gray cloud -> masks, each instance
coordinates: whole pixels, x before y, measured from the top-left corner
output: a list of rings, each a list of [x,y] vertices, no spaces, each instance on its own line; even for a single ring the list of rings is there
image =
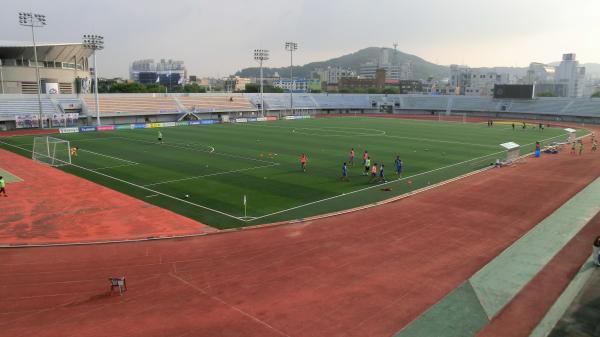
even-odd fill
[[[57,0],[50,2],[28,0],[3,4],[0,14],[0,40],[30,40],[28,31],[17,24],[17,12],[25,9],[47,14],[48,25],[39,32],[39,40],[68,42],[79,41],[85,32],[105,35],[106,48],[98,57],[100,72],[107,76],[126,76],[129,63],[138,58],[170,58],[184,60],[191,74],[203,76],[224,76],[244,67],[253,66],[251,50],[259,47],[271,50],[272,58],[268,65],[278,66],[287,65],[288,57],[283,48],[284,40],[295,40],[301,45],[296,57],[299,64],[337,56],[369,46],[389,46],[398,41],[400,49],[443,64],[464,63],[474,66],[515,65],[523,66],[532,61],[550,62],[559,59],[562,52],[575,52],[584,62],[600,62],[600,46],[595,42],[600,30],[597,24],[600,2],[593,0],[515,0],[493,1],[457,0],[453,1],[359,0],[268,0],[240,1],[173,0],[169,2],[153,0],[133,0],[86,2]]]

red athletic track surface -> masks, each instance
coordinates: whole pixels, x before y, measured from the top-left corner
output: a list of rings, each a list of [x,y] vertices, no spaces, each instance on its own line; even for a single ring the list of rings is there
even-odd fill
[[[576,275],[591,254],[591,243],[600,231],[600,214],[598,214],[554,257],[530,283],[526,285],[508,305],[479,333],[477,337],[528,337],[540,321]],[[593,316],[587,318],[593,320]]]
[[[21,178],[23,182],[7,184],[8,197],[0,197],[0,244],[76,242],[118,239],[131,239],[165,235],[192,234],[214,231],[212,228],[185,217],[67,173],[32,161],[19,155],[0,149],[0,167]]]
[[[569,155],[563,154],[528,160],[512,167],[490,170],[393,203],[339,216],[309,222],[186,239],[117,244],[44,248],[17,248],[0,250],[0,336],[261,336],[328,336],[391,336],[447,294],[597,177],[600,172],[600,154]],[[129,291],[123,296],[109,295],[107,277],[127,276]]]

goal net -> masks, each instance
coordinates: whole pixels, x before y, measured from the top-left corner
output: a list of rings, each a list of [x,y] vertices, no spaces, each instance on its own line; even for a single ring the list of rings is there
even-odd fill
[[[453,122],[466,123],[467,121],[467,114],[465,113],[457,113],[439,112],[438,115],[438,121]]]
[[[34,137],[32,160],[53,166],[62,166],[71,164],[70,145],[69,141],[51,137]]]

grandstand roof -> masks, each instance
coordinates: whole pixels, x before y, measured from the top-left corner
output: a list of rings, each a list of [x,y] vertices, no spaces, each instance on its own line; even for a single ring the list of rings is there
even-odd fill
[[[74,56],[83,57],[87,57],[91,56],[92,52],[91,50],[84,48],[82,43],[55,43],[41,42],[37,44],[38,61],[54,61],[65,62],[72,61]],[[17,41],[0,41],[0,58],[7,59],[34,59],[33,42]]]

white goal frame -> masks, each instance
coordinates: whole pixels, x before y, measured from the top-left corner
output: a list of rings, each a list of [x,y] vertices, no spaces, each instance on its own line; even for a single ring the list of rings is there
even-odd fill
[[[467,123],[467,113],[459,113],[449,112],[451,113],[445,112],[439,112],[438,115],[438,121],[440,122],[444,121],[445,122]],[[454,118],[459,117],[462,119],[460,121]],[[444,118],[448,117],[448,119]]]
[[[57,138],[47,136],[43,137],[34,137],[32,153],[32,160],[55,167],[63,166],[71,164],[71,149],[69,141]]]

